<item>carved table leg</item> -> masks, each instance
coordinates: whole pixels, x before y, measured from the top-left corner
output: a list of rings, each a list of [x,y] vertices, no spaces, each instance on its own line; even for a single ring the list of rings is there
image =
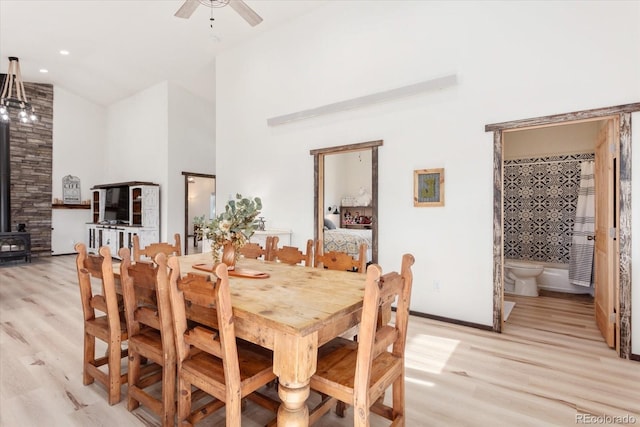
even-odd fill
[[[282,403],[279,407],[277,425],[281,427],[307,427],[309,422],[309,412],[306,401],[310,393],[309,381],[317,366],[317,332],[307,336],[299,336],[282,333],[276,335],[274,345],[274,372],[279,378],[279,388],[278,393]]]
[[[306,401],[310,393],[309,382],[305,383],[295,388],[285,386],[279,384],[278,394],[282,402],[279,408],[277,416],[277,423],[278,427],[287,426],[308,426],[309,422],[309,412]]]

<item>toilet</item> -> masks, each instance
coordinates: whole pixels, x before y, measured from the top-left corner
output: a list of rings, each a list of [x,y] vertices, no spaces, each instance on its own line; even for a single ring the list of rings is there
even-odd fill
[[[530,261],[505,260],[504,269],[504,275],[505,293],[509,293],[526,296],[538,296],[538,286],[536,278],[541,275],[544,270],[544,266]]]

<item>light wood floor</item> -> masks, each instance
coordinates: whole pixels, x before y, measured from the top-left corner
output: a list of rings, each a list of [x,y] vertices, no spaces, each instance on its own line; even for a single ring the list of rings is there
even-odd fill
[[[640,425],[640,363],[620,359],[602,342],[592,317],[593,305],[589,302],[543,297],[506,297],[516,304],[501,334],[414,317],[410,319],[406,366],[407,426],[571,426],[588,421],[583,415],[631,417],[631,424]],[[106,391],[97,384],[83,387],[81,377],[82,331],[80,303],[73,255],[36,260],[32,263],[0,267],[0,426],[157,426],[157,419],[142,408],[129,414],[124,400],[112,407],[106,403]],[[272,416],[249,403],[243,417],[243,426],[261,426]],[[351,426],[353,421],[328,414],[318,426]],[[207,426],[224,426],[223,418],[216,417],[201,424]],[[610,425],[623,420],[591,418],[592,423]],[[372,426],[389,425],[377,418]]]

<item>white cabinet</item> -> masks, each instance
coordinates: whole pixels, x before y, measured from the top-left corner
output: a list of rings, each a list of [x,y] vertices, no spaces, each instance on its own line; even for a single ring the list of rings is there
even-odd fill
[[[92,216],[92,223],[100,223],[105,220],[104,215],[105,211],[106,189],[92,189],[92,200],[91,204]]]
[[[251,242],[260,244],[264,248],[266,244],[266,236],[277,236],[279,239],[278,243],[278,247],[287,246],[291,246],[291,230],[273,229],[271,230],[261,230],[255,231],[254,235],[251,236],[250,241]]]
[[[100,185],[92,187],[92,222],[87,224],[86,231],[86,243],[88,251],[96,253],[100,246],[109,246],[112,257],[118,258],[118,250],[123,247],[132,248],[134,235],[139,235],[141,248],[155,242],[159,242],[160,216],[160,196],[158,184],[142,182],[130,182],[125,183]]]
[[[87,241],[86,243],[88,252],[96,254],[101,246],[108,246],[110,250],[112,257],[117,258],[119,249],[124,246],[127,241],[125,228],[121,227],[105,225],[98,225],[89,223],[87,226]]]
[[[90,224],[87,224],[86,239],[86,244],[88,252],[96,254],[101,246],[108,246],[113,258],[119,258],[118,251],[123,247],[127,247],[132,251],[133,243],[133,236],[138,234],[140,242],[140,246],[144,247],[159,241],[158,233],[158,229],[147,229],[143,227],[111,225]]]
[[[148,228],[159,228],[159,186],[154,186],[144,185],[142,186],[134,186],[130,187],[130,191],[129,224],[135,226],[140,226]]]

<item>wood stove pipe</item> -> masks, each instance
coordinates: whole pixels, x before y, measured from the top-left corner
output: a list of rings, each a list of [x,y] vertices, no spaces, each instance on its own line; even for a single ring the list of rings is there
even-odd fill
[[[10,188],[10,148],[9,125],[8,123],[0,123],[0,232],[11,232],[11,225]]]

